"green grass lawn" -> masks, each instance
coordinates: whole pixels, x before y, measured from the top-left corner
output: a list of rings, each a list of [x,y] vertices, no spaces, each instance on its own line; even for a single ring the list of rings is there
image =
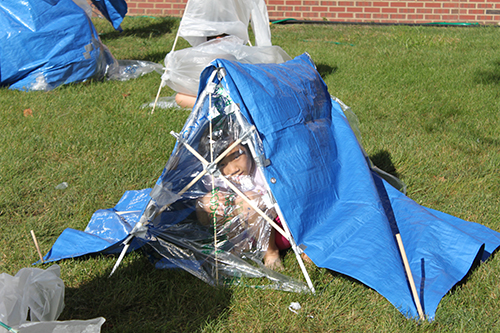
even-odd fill
[[[293,57],[308,51],[315,62],[331,93],[350,106],[359,118],[364,147],[374,162],[381,168],[398,176],[407,184],[407,195],[421,204],[500,231],[500,175],[500,29],[493,27],[428,27],[329,25],[272,25],[273,42]],[[83,230],[95,210],[114,206],[125,191],[152,187],[163,168],[176,141],[168,132],[180,130],[189,112],[181,110],[158,110],[152,115],[140,105],[153,101],[161,80],[158,74],[152,73],[134,80],[94,82],[63,86],[49,92],[21,92],[0,88],[0,272],[14,275],[19,269],[30,266],[38,257],[29,232],[34,229],[44,254],[48,251],[60,233],[67,227]],[[313,295],[257,290],[242,287],[212,288],[184,271],[157,271],[140,252],[127,256],[114,277],[107,278],[117,258],[102,256],[58,262],[66,288],[66,307],[59,320],[106,317],[102,332],[227,332],[346,332],[492,332],[500,330],[500,263],[497,256],[473,271],[467,281],[447,294],[440,304],[434,322],[418,324],[405,318],[386,300],[373,290],[350,278],[313,267],[308,268],[318,293]],[[122,24],[124,32],[119,34],[103,19],[94,20],[103,42],[117,59],[147,60],[160,63],[171,48],[179,21],[171,18],[128,18]],[[291,254],[285,257],[285,273],[301,280],[301,273]],[[302,308],[297,315],[287,309],[291,302],[300,302]],[[54,188],[63,181],[70,185],[65,191]],[[165,87],[161,96],[170,96],[174,92]],[[26,109],[32,110],[32,116],[23,114]],[[178,48],[187,46],[186,42],[180,41]]]

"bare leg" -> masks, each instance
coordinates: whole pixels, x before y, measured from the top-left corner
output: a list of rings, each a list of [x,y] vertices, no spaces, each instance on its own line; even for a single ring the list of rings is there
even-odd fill
[[[237,208],[229,213],[231,218],[240,214],[245,221],[250,234],[257,239],[260,239],[264,221],[260,217],[247,202],[239,198],[231,203]],[[275,242],[275,236],[276,230],[271,227],[270,237],[269,237],[267,250],[264,256],[264,262],[265,266],[271,269],[278,270],[283,269],[278,247]],[[197,207],[197,213],[199,221],[203,224],[208,225],[214,222],[210,219],[211,214],[210,207],[213,207],[214,201],[212,193],[209,193],[202,198],[198,200]],[[215,202],[219,202],[217,206],[222,207],[227,206],[226,197],[221,191],[217,196]],[[260,196],[253,192],[246,192],[245,195],[251,200],[260,200]],[[215,212],[218,222],[223,219],[222,210],[218,208]]]
[[[302,260],[306,263],[311,264],[313,264],[312,260],[311,260],[305,252],[304,251],[301,255]]]
[[[275,242],[275,237],[276,229],[272,228],[269,240],[269,245],[264,257],[264,262],[265,266],[271,269],[275,270],[279,270],[283,269],[283,267],[280,256],[278,247],[277,246]]]

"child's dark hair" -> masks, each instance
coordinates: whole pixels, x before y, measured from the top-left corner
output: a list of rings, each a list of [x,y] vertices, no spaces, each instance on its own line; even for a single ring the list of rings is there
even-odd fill
[[[228,34],[224,33],[221,34],[213,36],[209,36],[205,38],[207,38],[207,42],[208,41],[215,39],[222,38],[229,36]]]
[[[213,154],[214,158],[215,158],[221,154],[235,141],[240,137],[242,131],[234,116],[230,115],[220,115],[212,120],[212,134],[211,134]],[[200,139],[198,147],[198,151],[208,162],[210,159],[210,127],[208,121]],[[245,147],[248,152],[248,148],[245,145]]]

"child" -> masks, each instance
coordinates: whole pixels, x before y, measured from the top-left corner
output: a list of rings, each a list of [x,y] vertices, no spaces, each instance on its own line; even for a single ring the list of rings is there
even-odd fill
[[[224,233],[234,245],[233,250],[238,252],[247,251],[253,248],[261,249],[267,247],[264,257],[264,264],[271,269],[278,269],[282,268],[279,250],[289,248],[288,241],[265,222],[263,218],[242,198],[233,193],[222,181],[214,177],[213,185],[211,176],[204,181],[210,192],[197,201],[197,216],[201,223],[207,225],[213,225],[216,218],[218,233]],[[267,190],[264,179],[257,168],[254,160],[247,146],[241,144],[233,148],[217,165],[219,172],[240,189],[243,194],[272,219],[276,219],[277,215],[270,203],[266,203],[265,197]],[[237,139],[239,132],[239,127],[229,118],[216,121],[212,134],[212,146],[214,159],[225,150]],[[199,150],[202,155],[209,156],[210,148],[210,133],[206,130],[200,142]]]

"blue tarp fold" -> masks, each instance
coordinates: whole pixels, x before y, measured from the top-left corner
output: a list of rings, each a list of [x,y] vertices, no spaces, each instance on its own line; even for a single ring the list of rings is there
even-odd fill
[[[130,232],[138,221],[143,211],[150,199],[149,195],[151,188],[138,191],[127,191],[114,208],[97,210],[93,215],[85,230],[83,231],[68,228],[60,235],[51,249],[44,257],[44,261],[48,262],[71,258],[75,258],[80,256],[100,253],[105,254],[119,253],[121,250],[121,243],[126,239]],[[133,244],[130,247],[129,252],[140,247],[143,243],[135,239]]]

